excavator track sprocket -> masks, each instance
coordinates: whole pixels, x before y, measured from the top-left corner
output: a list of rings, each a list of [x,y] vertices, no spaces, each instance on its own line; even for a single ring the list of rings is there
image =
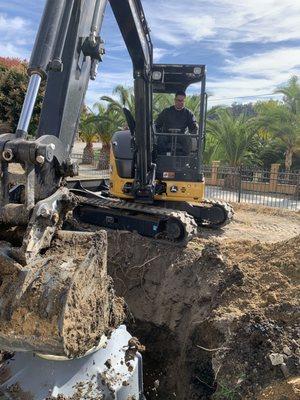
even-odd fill
[[[216,229],[222,228],[228,224],[232,221],[234,215],[234,211],[232,207],[229,203],[215,200],[204,199],[201,203],[200,207],[204,209],[208,209],[207,218],[205,218],[205,214],[204,212],[202,218],[195,218],[198,226],[207,228]]]

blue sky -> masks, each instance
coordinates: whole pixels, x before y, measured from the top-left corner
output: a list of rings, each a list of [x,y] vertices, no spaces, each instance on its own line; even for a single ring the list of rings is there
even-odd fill
[[[245,102],[268,98],[263,95],[272,93],[277,86],[286,82],[292,74],[300,75],[300,0],[249,0],[245,1],[235,0],[142,0],[154,47],[155,62],[168,63],[198,63],[207,65],[207,89],[210,95],[210,105],[229,104],[234,101]],[[0,55],[24,58],[29,58],[45,1],[41,0],[0,0]],[[111,94],[113,87],[121,83],[126,86],[132,86],[131,62],[112,13],[108,6],[101,35],[105,42],[106,54],[96,81],[90,84],[86,99],[87,104],[91,105],[105,94]]]

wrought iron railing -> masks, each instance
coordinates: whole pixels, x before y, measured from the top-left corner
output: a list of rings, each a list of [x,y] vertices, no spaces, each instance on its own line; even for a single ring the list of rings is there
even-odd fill
[[[273,164],[269,170],[257,168],[242,167],[236,168],[224,166],[220,166],[219,162],[213,162],[212,165],[207,165],[203,166],[203,170],[206,182],[206,197],[218,199],[230,202],[236,202],[258,204],[273,207],[287,208],[293,210],[300,210],[300,171],[279,171],[279,164]],[[109,179],[109,164],[107,159],[101,158],[96,156],[91,162],[91,164],[82,164],[82,154],[73,154],[72,159],[77,161],[79,165],[80,177],[89,178],[87,177]]]
[[[250,168],[242,167],[236,168],[219,166],[216,162],[209,166],[204,166],[203,170],[206,177],[206,197],[220,199],[231,202],[242,202],[265,205],[265,206],[286,208],[296,210],[300,210],[300,171],[279,171],[279,164],[273,164],[270,170],[265,170],[257,168]]]

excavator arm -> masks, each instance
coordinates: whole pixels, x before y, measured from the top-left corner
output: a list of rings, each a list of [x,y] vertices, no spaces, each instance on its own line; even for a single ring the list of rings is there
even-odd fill
[[[141,356],[129,333],[121,325],[125,317],[122,299],[116,298],[106,267],[107,241],[105,231],[93,232],[66,231],[62,228],[68,212],[95,199],[81,196],[66,187],[64,178],[77,175],[77,167],[70,159],[89,78],[95,79],[98,64],[104,53],[103,42],[99,34],[108,0],[47,0],[28,68],[29,84],[16,132],[0,135],[0,238],[5,240],[0,242],[0,348],[15,353],[14,359],[0,366],[0,397],[9,398],[16,387],[36,400],[66,396],[85,398],[84,388],[91,398],[143,399]],[[155,167],[152,163],[152,89],[151,85],[152,63],[152,46],[146,21],[140,0],[109,0],[132,60],[135,92],[135,124],[132,141],[136,156],[134,193],[137,200],[151,201],[153,197]],[[43,80],[47,83],[35,140],[28,140],[28,129],[40,85]],[[10,169],[13,164],[21,164],[25,171],[22,182],[10,189]],[[60,367],[54,360],[72,359]],[[107,359],[113,360],[113,368],[107,373]],[[126,351],[135,351],[129,365]],[[75,388],[80,384],[80,394]],[[40,356],[34,358],[31,352]]]
[[[135,178],[132,191],[135,199],[142,202],[153,202],[154,190],[155,166],[152,162],[153,139],[152,124],[152,82],[153,49],[148,26],[140,0],[125,0],[121,2],[117,0],[110,0],[110,3],[132,61],[133,66],[133,70],[135,101],[135,128],[133,141],[135,156]]]

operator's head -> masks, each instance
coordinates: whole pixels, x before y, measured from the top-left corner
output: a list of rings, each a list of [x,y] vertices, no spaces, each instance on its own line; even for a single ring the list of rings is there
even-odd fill
[[[175,101],[174,99],[175,104],[175,108],[178,110],[182,110],[184,108],[185,104],[186,95],[184,91],[177,91],[175,95]]]

